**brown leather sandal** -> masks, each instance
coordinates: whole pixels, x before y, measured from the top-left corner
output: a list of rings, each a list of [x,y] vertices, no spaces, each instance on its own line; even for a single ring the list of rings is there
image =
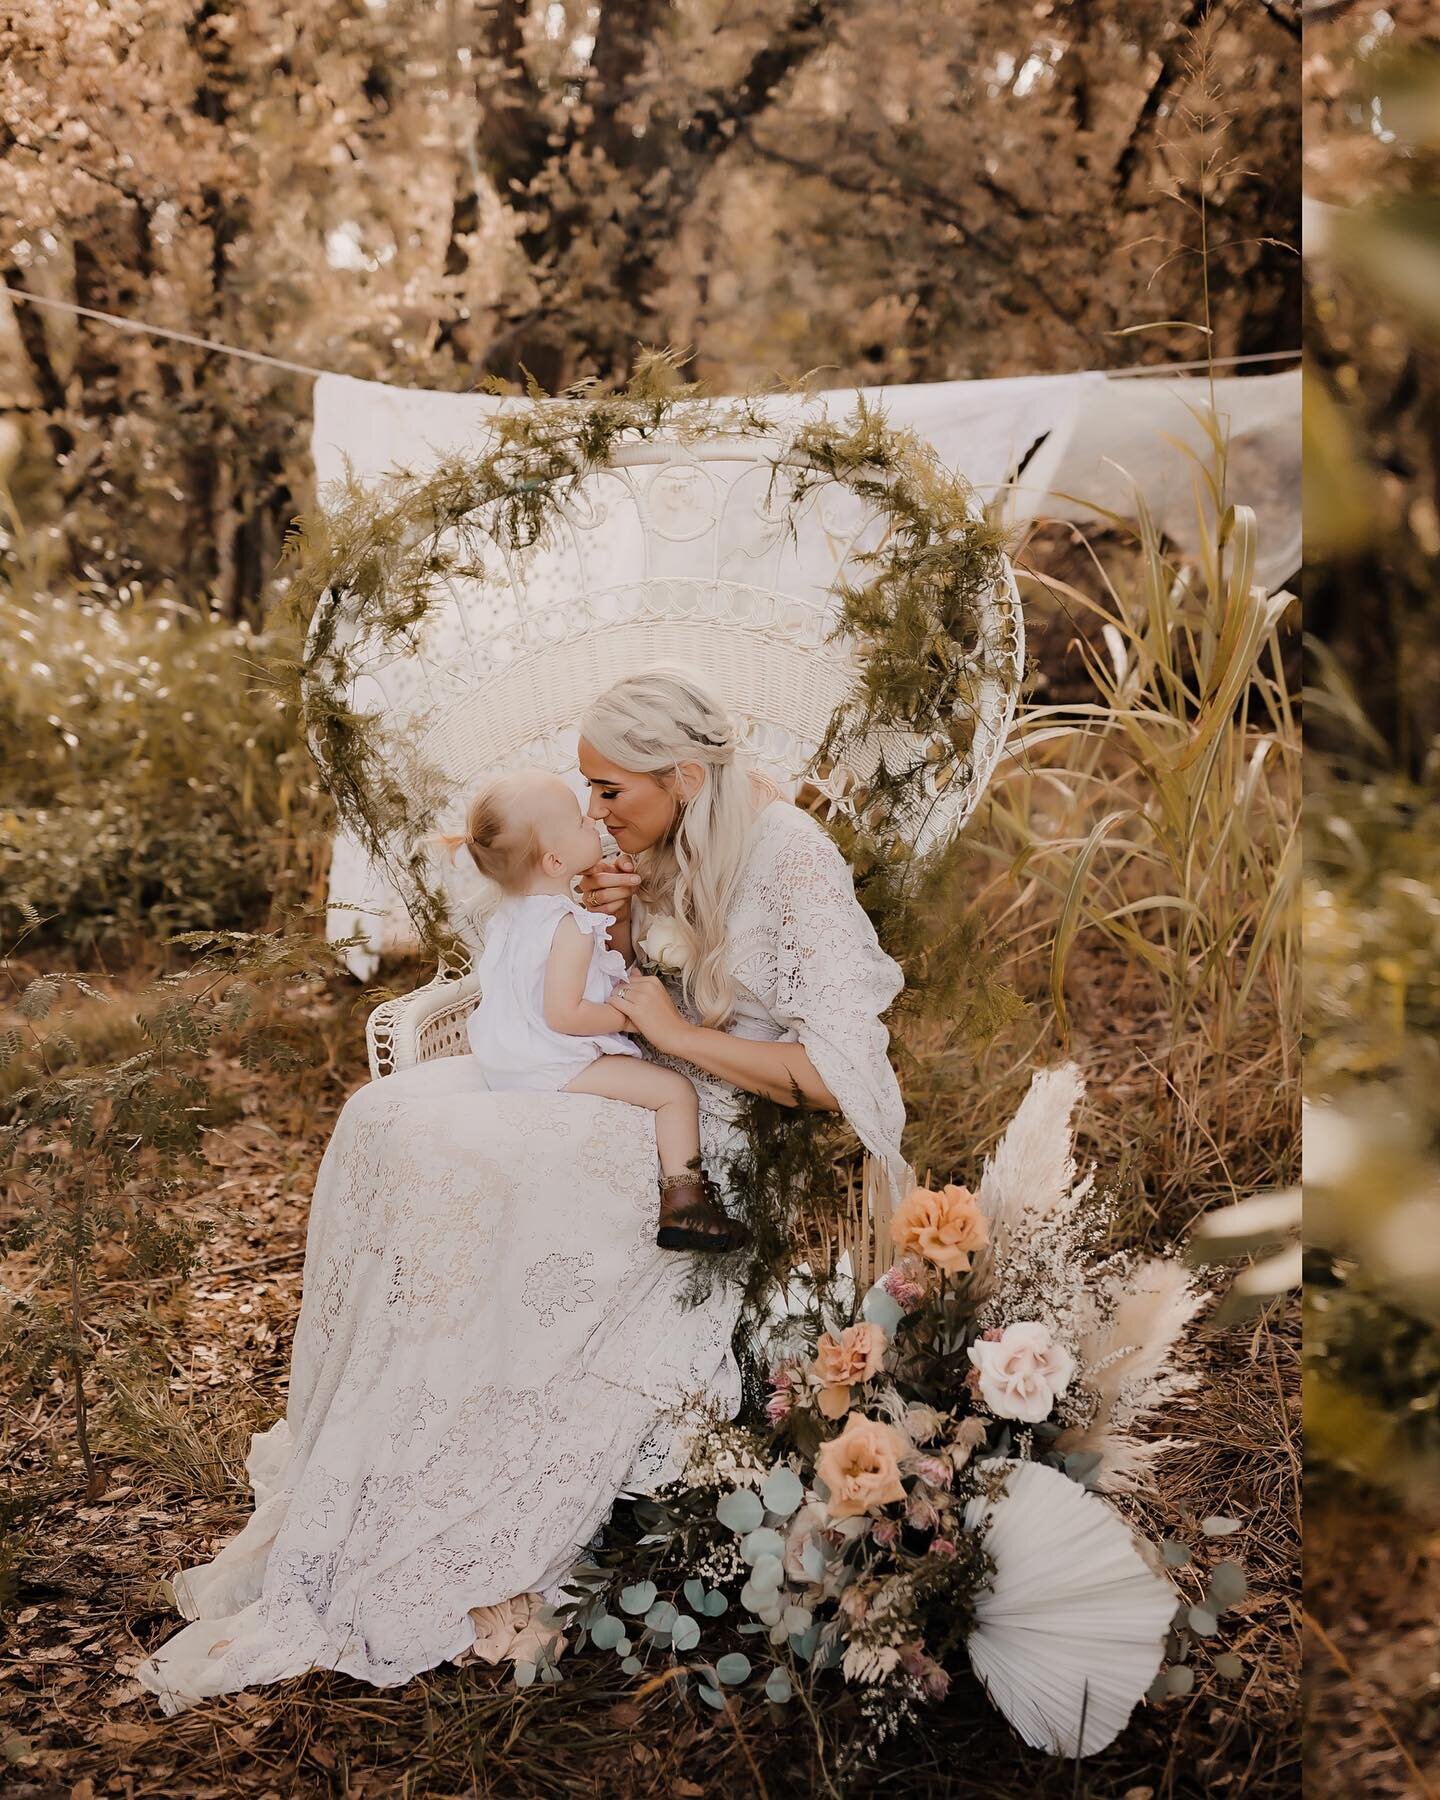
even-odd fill
[[[687,1173],[680,1176],[661,1177],[661,1208],[656,1243],[662,1248],[714,1254],[721,1254],[742,1248],[749,1240],[749,1233],[741,1223],[728,1217],[719,1206],[708,1178]]]

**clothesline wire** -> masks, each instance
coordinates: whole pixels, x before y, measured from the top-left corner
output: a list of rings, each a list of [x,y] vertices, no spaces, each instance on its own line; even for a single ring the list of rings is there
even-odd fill
[[[132,333],[165,339],[219,354],[311,377],[338,376],[341,371],[327,370],[172,328],[157,325],[0,284],[11,300],[101,322]],[[1116,370],[1091,371],[1112,378],[1163,376],[1194,370],[1288,359],[1301,356],[1299,349],[1248,354],[1157,365],[1135,365]]]

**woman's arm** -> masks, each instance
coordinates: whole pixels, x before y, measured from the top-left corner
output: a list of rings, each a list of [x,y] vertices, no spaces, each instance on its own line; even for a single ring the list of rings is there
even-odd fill
[[[822,1110],[838,1110],[838,1104],[803,1047],[797,1043],[758,1042],[690,1023],[679,1013],[660,979],[633,974],[627,978],[625,998],[614,1003],[632,1028],[643,1034],[658,1050],[681,1059],[745,1091],[761,1094],[786,1105],[797,1105],[796,1088],[803,1103]]]
[[[801,1044],[752,1041],[715,1029],[688,1024],[682,1018],[683,1034],[676,1046],[664,1046],[668,1052],[744,1090],[764,1095],[785,1105],[797,1105],[796,1088],[804,1104],[822,1110],[839,1111],[839,1103],[824,1082]]]
[[[622,1032],[628,1029],[628,1021],[616,1006],[584,1000],[583,992],[592,952],[592,940],[580,927],[572,916],[566,915],[557,926],[546,968],[543,997],[545,1022],[553,1031],[584,1037]]]

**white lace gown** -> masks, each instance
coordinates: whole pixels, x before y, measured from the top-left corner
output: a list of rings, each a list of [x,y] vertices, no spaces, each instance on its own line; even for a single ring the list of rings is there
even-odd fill
[[[285,1419],[253,1439],[248,1464],[256,1506],[246,1526],[209,1562],[173,1578],[178,1607],[191,1621],[135,1672],[171,1715],[212,1696],[326,1667],[387,1688],[460,1654],[474,1638],[467,1611],[528,1592],[554,1593],[575,1555],[607,1517],[616,1494],[667,1477],[669,1445],[686,1401],[704,1395],[738,1405],[738,1374],[730,1350],[737,1300],[728,1288],[687,1309],[680,1301],[691,1260],[654,1246],[656,1167],[652,1118],[645,1110],[582,1094],[490,1092],[472,1056],[434,1060],[362,1087],[346,1103],[317,1174]],[[898,1185],[908,1177],[899,1148],[904,1113],[882,1016],[903,984],[898,966],[881,950],[835,844],[814,820],[782,800],[757,815],[729,934],[742,999],[731,1030],[750,1039],[801,1042],[862,1141]],[[735,1146],[734,1089],[692,1069],[700,1092],[706,1161]]]

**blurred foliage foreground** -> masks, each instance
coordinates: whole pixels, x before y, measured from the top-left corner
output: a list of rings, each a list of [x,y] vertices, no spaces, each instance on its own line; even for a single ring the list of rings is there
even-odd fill
[[[1434,795],[1393,773],[1366,780],[1316,781],[1306,803],[1309,852],[1305,924],[1308,1025],[1305,1137],[1307,1428],[1312,1462],[1376,1480],[1411,1499],[1433,1484],[1440,1448],[1440,1169],[1434,1153],[1440,1113],[1440,846]]]
[[[1305,444],[1306,615],[1315,638],[1307,703],[1305,965],[1307,1020],[1305,1125],[1307,1434],[1310,1464],[1322,1487],[1343,1471],[1413,1502],[1432,1501],[1440,1465],[1440,866],[1440,752],[1437,486],[1440,452],[1434,430],[1439,383],[1440,270],[1440,65],[1431,6],[1403,0],[1388,10],[1339,8],[1306,30],[1306,184],[1319,209],[1320,230],[1307,240]]]
[[[99,1324],[130,1331],[140,1316],[131,1300],[100,1299],[102,1272],[132,1278],[186,1272],[211,1224],[183,1205],[203,1164],[203,1139],[232,1109],[213,1059],[222,1046],[249,1068],[293,1068],[298,1054],[274,993],[338,965],[312,924],[322,904],[331,817],[278,677],[293,657],[283,628],[259,633],[161,597],[105,606],[84,593],[48,593],[46,572],[12,513],[0,630],[13,652],[0,671],[0,1012],[0,1250],[25,1260],[0,1319],[0,1359],[12,1395],[63,1382],[89,1496],[105,1486],[91,1445],[89,1375]],[[0,1528],[29,1505],[0,1499]],[[0,1603],[10,1561],[0,1542]]]
[[[87,963],[132,950],[138,937],[156,945],[177,930],[240,927],[322,904],[331,815],[276,674],[294,655],[286,630],[224,624],[166,597],[135,596],[122,607],[42,590],[44,571],[25,560],[13,563],[0,597],[0,636],[12,649],[0,669],[0,942],[36,950],[63,947]],[[12,544],[25,541],[17,519]]]

